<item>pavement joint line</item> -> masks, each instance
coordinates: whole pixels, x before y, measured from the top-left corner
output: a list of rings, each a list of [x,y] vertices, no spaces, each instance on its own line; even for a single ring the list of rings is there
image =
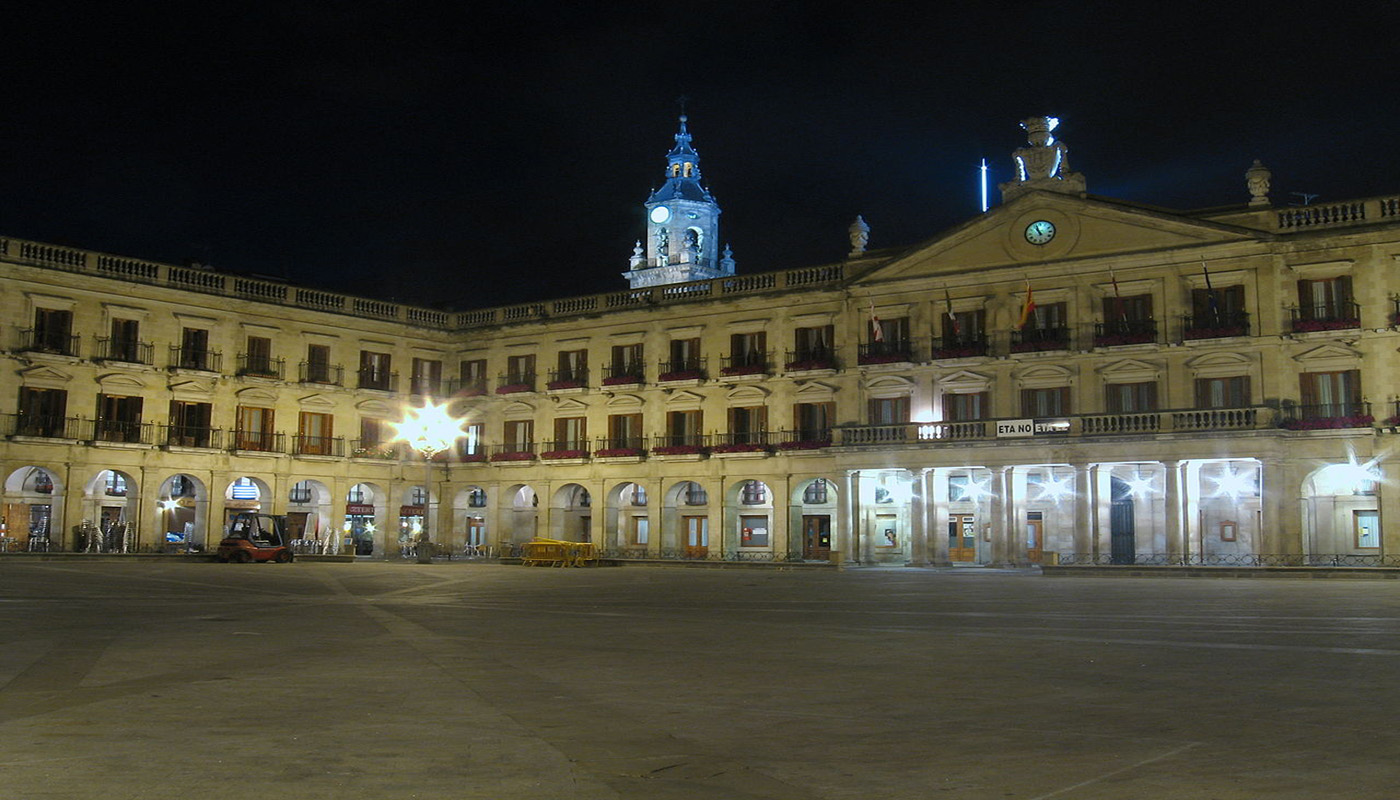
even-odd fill
[[[1027,800],[1048,800],[1074,790],[1098,783],[1109,778],[1137,769],[1143,766],[1174,757],[1191,749],[1202,745],[1198,742],[1193,742],[1173,750],[1100,775],[1090,779],[1044,794],[1033,797]]]
[[[993,632],[953,631],[950,635],[985,638],[1003,638],[1010,637],[1035,640],[1091,643],[1117,645],[1140,645],[1170,647],[1295,652],[1307,652],[1354,655],[1400,656],[1400,650],[1373,648],[1352,648],[1291,645],[1247,644],[1235,642],[1175,642],[1166,640],[1122,639],[1099,637],[1079,637],[1056,635],[1039,635],[1000,631]]]

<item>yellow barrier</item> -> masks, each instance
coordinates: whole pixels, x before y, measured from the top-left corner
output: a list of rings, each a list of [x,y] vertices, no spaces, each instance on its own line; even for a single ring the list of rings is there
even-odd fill
[[[592,543],[566,541],[537,538],[523,545],[522,565],[529,566],[575,567],[582,566],[596,566],[598,562],[596,546]]]

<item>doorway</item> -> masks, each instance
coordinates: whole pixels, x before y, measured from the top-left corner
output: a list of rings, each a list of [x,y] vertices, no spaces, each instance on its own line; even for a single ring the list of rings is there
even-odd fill
[[[1043,555],[1043,512],[1028,512],[1026,524],[1026,536],[1027,558],[1032,563],[1042,563]]]
[[[684,558],[703,559],[708,557],[708,516],[685,516],[683,520],[685,532]]]
[[[949,560],[955,562],[976,562],[976,523],[974,514],[950,514],[948,525],[949,549]]]
[[[803,560],[815,560],[826,561],[830,559],[831,541],[831,519],[829,515],[804,515],[802,519],[803,533]]]
[[[1126,482],[1114,477],[1111,484],[1110,530],[1110,563],[1128,565],[1135,563],[1135,552],[1134,503],[1132,489]]]

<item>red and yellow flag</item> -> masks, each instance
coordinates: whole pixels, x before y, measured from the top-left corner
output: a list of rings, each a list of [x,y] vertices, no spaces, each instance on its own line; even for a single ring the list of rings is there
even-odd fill
[[[1026,286],[1026,296],[1024,304],[1017,326],[1018,331],[1024,329],[1027,324],[1031,319],[1035,311],[1036,307],[1031,286],[1027,279]]]

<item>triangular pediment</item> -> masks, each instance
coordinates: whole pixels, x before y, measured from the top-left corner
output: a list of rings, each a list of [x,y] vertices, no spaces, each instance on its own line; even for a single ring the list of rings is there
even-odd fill
[[[794,394],[799,400],[808,401],[815,399],[828,400],[835,392],[837,388],[831,385],[816,381],[811,381],[806,383],[796,390]]]
[[[535,409],[532,405],[522,402],[514,402],[504,408],[504,416],[515,418],[533,416]]]
[[[38,365],[26,369],[20,370],[19,374],[26,383],[43,382],[66,382],[72,378],[71,374],[47,365]]]
[[[300,406],[304,408],[332,408],[336,405],[333,401],[322,394],[312,394],[299,399]]]
[[[203,397],[212,396],[214,390],[213,383],[209,381],[193,380],[176,380],[169,383],[169,389],[176,394],[188,396],[194,395]]]
[[[392,411],[388,405],[381,401],[377,400],[365,400],[356,404],[356,409],[363,414],[374,417],[386,417],[391,415]]]
[[[956,394],[975,393],[989,390],[992,382],[991,377],[966,370],[959,370],[936,380],[936,387],[942,391]]]
[[[1041,387],[1065,385],[1071,381],[1074,376],[1074,372],[1066,367],[1050,364],[1040,364],[1030,366],[1015,373],[1016,378],[1024,387]]]
[[[277,400],[277,394],[264,388],[250,387],[238,391],[236,394],[240,403],[258,403],[270,405],[275,404]]]
[[[641,398],[635,395],[627,394],[623,394],[610,398],[606,404],[609,409],[630,409],[642,407],[644,403]]]
[[[770,393],[766,390],[758,387],[749,385],[751,386],[742,386],[734,389],[726,394],[726,399],[730,402],[761,402],[767,399]]]
[[[981,270],[1013,269],[1023,276],[1027,266],[1111,256],[1121,259],[1137,254],[1160,259],[1163,252],[1181,248],[1191,253],[1183,262],[1208,256],[1200,252],[1208,247],[1268,238],[1261,232],[1114,201],[1037,191],[995,208],[908,251],[857,280],[856,285],[927,277],[948,279],[954,287],[961,283],[957,277]],[[1031,224],[1049,222],[1054,234],[1044,243],[1034,244],[1026,237]]]
[[[145,388],[145,383],[134,376],[122,373],[110,373],[98,376],[97,381],[104,391],[119,390],[137,390]]]
[[[1327,343],[1294,356],[1294,360],[1308,364],[1310,368],[1319,363],[1336,362],[1350,362],[1360,358],[1360,352],[1350,347],[1334,343]]]
[[[556,412],[565,413],[583,413],[587,411],[588,407],[585,403],[573,398],[560,398],[557,403]]]
[[[704,401],[704,397],[696,393],[688,391],[676,391],[666,401],[666,405],[698,405]]]
[[[865,385],[866,390],[873,395],[889,395],[911,392],[915,385],[912,379],[899,375],[887,375],[868,380]]]
[[[1123,359],[1102,367],[1099,371],[1105,380],[1115,382],[1142,381],[1155,380],[1160,372],[1160,366],[1138,359]]]

